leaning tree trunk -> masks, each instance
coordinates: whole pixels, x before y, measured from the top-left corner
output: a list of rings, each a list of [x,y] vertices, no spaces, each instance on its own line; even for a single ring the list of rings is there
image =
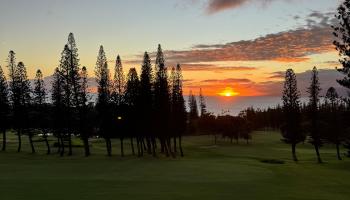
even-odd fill
[[[135,155],[134,143],[133,142],[133,137],[131,137],[130,140],[131,147],[132,151],[132,155]]]
[[[106,137],[105,140],[106,144],[107,156],[112,156],[111,151],[111,142],[110,138]]]
[[[29,142],[31,147],[31,150],[33,154],[35,153],[35,149],[33,141],[33,137],[32,133],[28,133]]]
[[[340,153],[340,144],[338,143],[336,144],[337,156],[338,160],[342,160]]]
[[[182,137],[180,134],[179,139],[179,148],[181,157],[184,157],[183,149],[182,148]]]
[[[151,140],[151,138],[149,137],[146,138],[147,148],[147,152],[148,154],[152,154]]]
[[[22,143],[21,136],[21,130],[19,129],[17,130],[18,142],[18,147],[17,152],[20,152],[21,150]]]
[[[3,142],[2,151],[6,151],[6,129],[4,129],[3,132]]]
[[[319,151],[319,147],[316,143],[314,146],[316,152],[318,163],[322,163],[322,161]]]
[[[48,137],[46,133],[45,132],[44,138],[47,149],[47,154],[48,156],[51,152],[51,151],[48,139],[46,138]]]
[[[292,145],[292,153],[293,159],[296,163],[298,161],[296,153],[296,145],[294,142]]]

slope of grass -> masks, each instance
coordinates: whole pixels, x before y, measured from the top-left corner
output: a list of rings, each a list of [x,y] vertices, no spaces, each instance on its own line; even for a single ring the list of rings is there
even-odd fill
[[[45,145],[36,143],[38,153],[31,155],[26,136],[24,138],[23,153],[16,153],[16,137],[12,135],[9,136],[8,152],[0,152],[0,197],[5,200],[58,199],[101,199],[105,200],[114,199],[222,199],[276,199],[280,200],[297,199],[329,199],[346,200],[350,199],[350,158],[343,161],[337,161],[334,148],[326,145],[321,151],[325,164],[317,164],[312,146],[308,144],[299,145],[297,150],[300,162],[296,164],[291,159],[290,147],[280,141],[280,135],[276,132],[255,132],[252,143],[248,145],[242,141],[238,144],[232,144],[228,141],[220,140],[217,145],[213,145],[213,138],[209,136],[188,137],[184,138],[185,157],[173,159],[164,157],[154,158],[147,156],[140,158],[133,157],[126,143],[126,156],[122,158],[119,155],[119,141],[113,141],[113,158],[106,157],[103,140],[92,140],[92,156],[88,158],[83,157],[83,148],[74,148],[74,156],[62,158],[55,154],[49,156],[45,155]],[[260,161],[267,160],[283,161],[284,164],[276,164]]]

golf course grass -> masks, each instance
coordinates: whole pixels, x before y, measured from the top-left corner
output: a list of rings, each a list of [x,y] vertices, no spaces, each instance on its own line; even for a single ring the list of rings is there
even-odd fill
[[[0,152],[0,200],[8,200],[57,199],[61,200],[74,199],[114,200],[141,199],[163,200],[172,199],[208,199],[229,200],[266,199],[287,200],[291,199],[320,200],[326,199],[343,200],[350,200],[350,158],[346,158],[342,161],[337,161],[334,147],[325,145],[320,151],[325,164],[317,164],[312,145],[305,143],[297,146],[298,157],[300,161],[296,163],[291,160],[290,146],[280,142],[280,133],[272,131],[262,131],[253,133],[253,140],[247,145],[243,140],[238,144],[231,144],[228,140],[220,139],[217,145],[213,145],[213,136],[193,136],[184,138],[184,158],[167,158],[161,155],[157,159],[147,155],[141,158],[133,157],[127,143],[125,147],[126,156],[122,158],[119,154],[119,140],[113,141],[113,157],[105,156],[104,141],[100,139],[92,140],[92,156],[87,158],[83,156],[83,148],[74,148],[74,156],[59,157],[54,151],[54,155],[45,155],[46,151],[44,144],[36,144],[37,154],[31,154],[27,137],[23,136],[23,152],[16,153],[17,143],[15,135],[9,135],[9,144],[6,152]]]

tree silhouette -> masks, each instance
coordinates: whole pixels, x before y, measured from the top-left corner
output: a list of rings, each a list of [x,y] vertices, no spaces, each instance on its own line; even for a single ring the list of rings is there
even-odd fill
[[[7,141],[6,136],[6,132],[8,121],[9,108],[10,108],[8,97],[8,86],[7,81],[5,75],[1,66],[0,67],[0,122],[1,120],[0,131],[2,132],[3,136],[2,151],[5,151],[6,149],[6,143]]]
[[[99,125],[100,133],[104,138],[106,142],[107,156],[111,156],[112,151],[111,138],[111,132],[110,123],[109,123],[112,118],[112,114],[110,110],[110,93],[111,89],[110,78],[107,61],[104,50],[101,44],[99,51],[96,64],[95,71],[96,81],[98,85],[98,97],[96,106],[99,114]]]
[[[173,133],[174,147],[174,151],[176,154],[177,150],[177,145],[176,140],[177,136],[179,140],[179,146],[180,154],[183,158],[184,155],[182,147],[182,136],[184,133],[186,129],[186,119],[187,121],[186,115],[187,115],[185,106],[185,102],[183,96],[183,89],[182,91],[183,80],[181,68],[180,64],[177,64],[176,68],[174,67],[172,68],[171,75],[171,84],[172,88],[171,93],[171,112],[172,120],[171,129]]]
[[[337,70],[346,76],[341,80],[337,80],[338,83],[344,87],[350,89],[350,59],[349,61],[350,53],[349,49],[350,47],[350,34],[349,36],[350,28],[350,20],[349,22],[350,14],[350,0],[346,0],[338,7],[336,16],[337,22],[338,23],[333,26],[332,27],[334,31],[333,34],[335,37],[334,45],[335,45],[341,59],[339,60],[343,68],[340,68]]]
[[[47,110],[46,105],[46,91],[43,78],[43,74],[39,68],[36,73],[34,84],[33,97],[35,112],[35,118],[36,125],[39,130],[42,134],[44,140],[47,147],[47,154],[51,154],[50,146],[48,141],[47,134],[48,129],[44,127],[46,127],[48,123],[48,121],[43,110]]]
[[[81,70],[81,75],[80,73],[81,81],[81,91],[80,96],[81,106],[79,110],[80,120],[79,126],[80,134],[82,140],[84,145],[85,156],[89,156],[90,155],[89,138],[89,124],[84,124],[89,121],[88,120],[88,109],[87,105],[88,101],[88,76],[87,69],[84,65]]]
[[[320,156],[319,149],[322,145],[322,142],[319,127],[319,107],[318,109],[319,103],[319,94],[321,90],[318,76],[318,72],[316,67],[314,67],[312,71],[311,81],[307,91],[309,94],[309,116],[311,121],[310,134],[311,138],[310,142],[314,147],[316,152],[317,158],[319,163],[323,163]]]
[[[207,110],[206,103],[204,97],[202,93],[202,88],[200,88],[199,97],[200,108],[200,112],[201,116],[203,116],[207,114]]]
[[[330,142],[336,145],[337,156],[338,160],[342,160],[340,153],[340,146],[342,143],[346,138],[346,129],[345,131],[344,126],[342,123],[343,119],[340,108],[340,103],[338,94],[334,87],[330,87],[327,91],[325,98],[326,100],[326,110],[324,120],[326,120],[328,125],[325,129],[326,133],[326,139]]]
[[[51,97],[53,108],[53,123],[52,123],[54,134],[57,137],[58,141],[57,140],[58,151],[62,157],[64,153],[64,125],[65,121],[64,116],[64,82],[58,67],[57,67],[54,72],[53,76],[51,93]]]
[[[127,76],[127,82],[125,94],[125,102],[128,107],[129,112],[128,113],[128,120],[129,122],[127,126],[130,133],[129,133],[132,151],[132,154],[135,155],[133,139],[133,137],[137,136],[139,129],[138,131],[138,126],[135,126],[135,122],[139,121],[137,112],[139,109],[140,100],[139,96],[140,92],[140,82],[138,78],[137,72],[135,68],[130,68],[129,72]],[[142,138],[138,137],[137,142],[138,142],[137,147],[138,145],[138,154],[140,157],[141,153],[140,147],[142,148],[141,142]]]
[[[121,105],[123,102],[124,93],[125,87],[125,78],[122,65],[121,59],[119,55],[118,55],[116,59],[116,62],[114,70],[113,88],[112,95],[112,99],[117,106]]]
[[[21,137],[22,133],[27,132],[31,146],[32,152],[35,152],[34,146],[32,140],[32,134],[28,130],[28,108],[30,104],[31,100],[31,95],[30,97],[31,92],[30,83],[28,79],[26,70],[25,66],[23,62],[19,62],[17,66],[13,67],[13,62],[15,61],[14,56],[14,52],[10,51],[8,62],[8,66],[10,70],[10,76],[11,80],[10,81],[11,100],[14,112],[14,118],[15,126],[17,130],[18,142],[18,152],[22,151],[21,150],[22,142]]]
[[[161,46],[162,45],[158,45],[158,49],[156,59],[155,72],[154,95],[155,115],[155,119],[156,123],[154,127],[156,127],[154,131],[155,131],[160,140],[161,146],[161,152],[166,154],[168,157],[171,150],[170,145],[170,139],[167,134],[169,128],[170,102],[170,98],[168,78],[167,69],[165,65],[165,61]]]
[[[140,81],[140,100],[141,98],[142,102],[140,105],[140,112],[139,114],[141,119],[140,121],[143,133],[146,137],[147,149],[148,154],[153,154],[151,155],[156,156],[155,142],[155,135],[153,134],[152,127],[152,123],[153,107],[154,107],[153,103],[153,99],[152,82],[153,82],[152,69],[151,60],[149,55],[146,51],[144,54],[141,70]],[[143,152],[144,151],[139,152],[142,154]]]
[[[301,129],[300,122],[301,118],[300,111],[300,104],[299,97],[300,99],[300,94],[297,88],[297,82],[295,73],[292,69],[288,69],[286,72],[282,99],[283,101],[283,112],[285,116],[285,124],[281,127],[282,131],[283,141],[289,144],[291,144],[292,148],[292,155],[294,161],[298,161],[296,154],[296,145],[301,142],[305,141],[305,136]]]

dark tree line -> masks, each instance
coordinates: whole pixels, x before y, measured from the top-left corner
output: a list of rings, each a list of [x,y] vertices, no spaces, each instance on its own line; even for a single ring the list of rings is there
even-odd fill
[[[15,130],[18,138],[18,152],[21,152],[22,136],[27,136],[33,153],[35,153],[35,142],[44,142],[47,147],[47,154],[52,153],[49,138],[50,133],[58,139],[54,144],[57,148],[57,152],[61,155],[72,155],[74,145],[72,141],[73,136],[81,138],[86,157],[91,154],[89,139],[93,137],[101,137],[105,139],[107,156],[112,156],[112,144],[111,140],[116,138],[120,140],[121,146],[120,153],[124,156],[124,140],[129,139],[133,155],[141,156],[148,154],[155,156],[160,152],[167,156],[184,155],[182,147],[182,137],[187,127],[187,115],[182,88],[182,73],[180,64],[172,68],[169,76],[161,46],[158,47],[154,70],[149,54],[145,52],[139,77],[135,68],[131,68],[125,77],[122,62],[119,54],[116,59],[113,80],[111,77],[106,56],[102,45],[98,53],[95,69],[95,75],[98,86],[97,90],[98,96],[95,104],[89,100],[87,67],[80,67],[78,49],[73,34],[70,32],[67,43],[62,50],[60,62],[53,75],[51,91],[46,91],[42,71],[38,70],[32,87],[28,78],[25,65],[21,62],[17,63],[14,52],[10,51],[7,61],[8,75],[8,81],[3,70],[0,66],[0,108],[1,132],[3,136],[2,150],[6,151],[6,131]]]

